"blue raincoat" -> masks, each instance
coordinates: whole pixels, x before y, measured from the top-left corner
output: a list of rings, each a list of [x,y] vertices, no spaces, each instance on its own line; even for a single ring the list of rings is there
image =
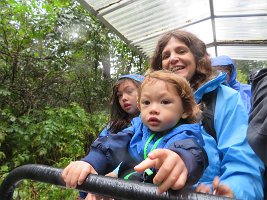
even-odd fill
[[[237,72],[236,66],[232,59],[230,57],[223,55],[221,56],[220,56],[212,58],[212,66],[229,67],[232,69],[232,70],[228,84],[229,86],[239,92],[240,92],[241,97],[246,109],[248,112],[249,114],[251,107],[251,85],[241,83],[236,80]]]
[[[237,199],[263,199],[263,185],[262,174],[264,170],[264,167],[263,163],[250,147],[246,138],[246,133],[248,125],[248,115],[244,107],[244,105],[238,92],[227,86],[223,85],[226,77],[226,73],[220,73],[216,78],[206,83],[195,92],[195,98],[198,103],[200,102],[204,94],[214,90],[217,88],[217,96],[214,117],[214,126],[216,133],[217,141],[202,129],[202,135],[205,143],[204,147],[208,155],[209,165],[206,169],[202,177],[198,182],[201,183],[211,184],[215,176],[219,176],[221,183],[229,186],[234,193]]]

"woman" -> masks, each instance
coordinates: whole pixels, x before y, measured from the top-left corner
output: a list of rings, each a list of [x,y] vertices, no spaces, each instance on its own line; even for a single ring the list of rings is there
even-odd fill
[[[209,158],[209,164],[198,184],[204,183],[197,188],[198,192],[212,193],[212,183],[214,187],[213,194],[222,195],[239,199],[263,199],[263,184],[262,180],[263,164],[250,147],[247,142],[246,137],[246,132],[248,124],[248,117],[240,96],[236,91],[224,85],[226,75],[222,73],[218,74],[212,69],[209,55],[207,52],[204,42],[191,33],[181,30],[165,33],[158,43],[151,61],[151,70],[156,70],[165,69],[181,75],[189,81],[194,91],[196,103],[200,103],[203,99],[204,95],[215,90],[217,94],[216,99],[216,103],[214,115],[214,126],[216,133],[216,137],[214,138],[206,132],[203,127],[202,132],[205,144],[204,146]],[[220,176],[220,184],[217,178],[213,178],[217,176]]]

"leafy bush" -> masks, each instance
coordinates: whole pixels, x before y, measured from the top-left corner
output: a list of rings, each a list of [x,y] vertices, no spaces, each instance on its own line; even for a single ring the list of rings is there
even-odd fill
[[[0,134],[5,137],[0,141],[2,145],[0,151],[3,155],[1,162],[0,174],[3,179],[9,171],[19,166],[30,163],[35,163],[53,166],[59,168],[63,168],[71,161],[79,159],[85,155],[89,149],[89,146],[107,122],[107,115],[99,113],[90,115],[78,105],[74,103],[66,108],[47,108],[42,111],[34,111],[34,112],[17,118],[7,109],[1,111],[0,116],[2,120],[0,127]],[[14,195],[24,199],[25,196],[29,199],[66,199],[61,196],[71,197],[71,194],[77,195],[77,191],[65,191],[52,185],[48,187],[47,184],[41,183],[35,183],[27,180],[25,185],[20,184]]]
[[[17,186],[15,192],[14,190],[13,197],[14,199],[33,200],[64,200],[76,200],[78,196],[78,192],[77,190],[69,189],[65,189],[57,186],[44,183],[40,183],[32,181],[26,180],[24,180]]]

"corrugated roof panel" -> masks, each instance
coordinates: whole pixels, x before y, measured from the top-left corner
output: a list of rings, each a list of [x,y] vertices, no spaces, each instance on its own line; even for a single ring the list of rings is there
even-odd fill
[[[217,40],[228,40],[226,41],[233,40],[267,40],[267,16],[263,16],[261,17],[255,16],[257,17],[251,17],[229,18],[221,18],[215,19],[215,25],[217,37]]]
[[[208,50],[212,56],[230,53],[234,59],[241,58],[267,59],[267,54],[260,51],[266,50],[267,42],[267,0],[237,0],[233,1],[211,0],[189,0],[185,1],[169,0],[112,0],[78,0],[87,8],[92,11],[100,20],[117,34],[125,41],[144,55],[148,57],[152,55],[156,44],[160,35],[167,31],[179,28],[187,30],[194,33],[208,45]],[[234,53],[231,51],[238,51]]]
[[[102,9],[106,7],[110,6],[117,2],[120,2],[120,0],[85,0],[86,4],[87,3],[96,10]]]
[[[156,36],[158,37],[149,38],[151,39],[144,40],[138,43],[136,43],[136,45],[141,46],[143,50],[146,54],[148,57],[152,56],[153,53],[158,40],[160,36]]]
[[[209,19],[189,26],[182,29],[191,32],[197,36],[204,42],[207,44],[214,42],[212,27],[212,23],[210,19]]]
[[[267,46],[218,46],[217,48],[219,56],[220,55],[227,55],[233,58],[243,60],[267,60],[267,53],[266,55],[267,50]]]
[[[118,30],[131,41],[136,40],[139,38],[147,38],[152,36],[150,35],[160,34],[165,31],[180,27],[198,20],[208,16],[207,12],[209,9],[208,1],[204,1],[207,3],[200,2],[197,0],[192,0],[185,3],[180,1],[172,0],[166,1],[158,0],[154,1],[148,0],[142,1],[136,1],[108,14],[104,15],[100,14],[114,26]],[[182,7],[185,6],[190,6],[190,11],[199,10],[199,6],[202,6],[201,12],[189,12]]]
[[[267,1],[265,0],[243,0],[227,1],[217,0],[213,0],[214,9],[215,15],[243,15],[252,14],[256,15],[257,14],[266,13],[267,9]]]

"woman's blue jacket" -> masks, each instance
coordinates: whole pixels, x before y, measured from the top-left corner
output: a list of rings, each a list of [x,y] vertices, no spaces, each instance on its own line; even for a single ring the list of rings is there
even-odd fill
[[[211,184],[215,176],[219,176],[221,183],[229,186],[233,191],[237,199],[263,199],[263,185],[262,174],[264,170],[264,166],[263,163],[254,152],[249,145],[246,138],[246,133],[248,125],[248,115],[239,93],[231,88],[222,84],[225,82],[226,74],[220,73],[217,77],[200,87],[195,93],[195,98],[198,103],[200,102],[204,94],[214,90],[217,88],[217,96],[214,117],[214,127],[216,131],[216,135],[217,141],[211,136],[205,132],[204,128],[202,128],[202,133],[205,144],[204,147],[208,155],[209,161],[209,165],[206,169],[202,177],[199,181],[199,183],[206,183]]]

